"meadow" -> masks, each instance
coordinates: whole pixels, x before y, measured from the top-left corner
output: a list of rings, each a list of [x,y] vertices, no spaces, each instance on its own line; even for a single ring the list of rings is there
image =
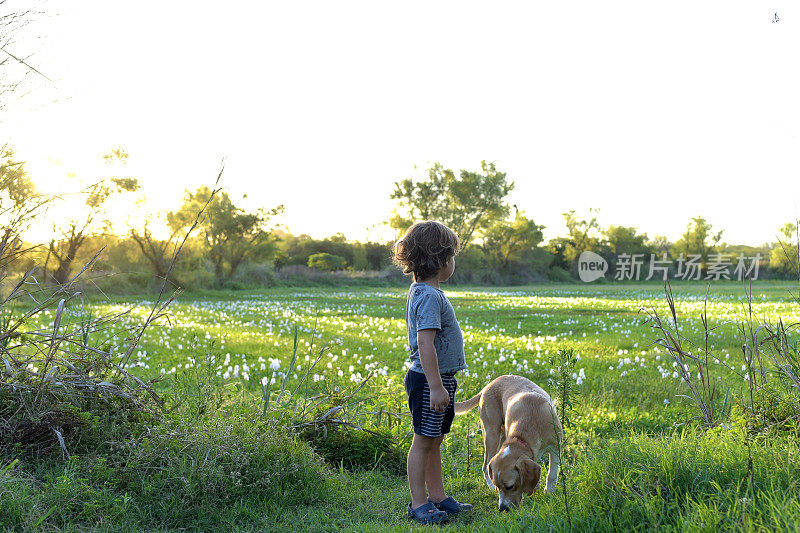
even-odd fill
[[[421,529],[404,519],[408,495],[401,459],[411,440],[410,422],[402,383],[406,367],[405,288],[300,288],[182,295],[170,308],[171,317],[148,329],[126,366],[140,378],[158,378],[155,388],[167,401],[171,414],[134,438],[103,435],[77,444],[70,458],[0,463],[1,525],[9,529],[192,530],[403,531]],[[682,337],[704,345],[703,309],[708,310],[709,350],[721,361],[710,365],[709,379],[716,383],[719,423],[708,429],[696,419],[698,412],[670,354],[652,343],[660,336],[646,321],[642,308],[655,308],[663,317],[668,315],[663,286],[656,284],[556,284],[498,289],[444,286],[463,329],[468,370],[458,374],[458,399],[465,399],[502,374],[524,375],[550,392],[551,358],[560,348],[572,348],[580,356],[572,376],[576,395],[566,439],[566,504],[561,483],[555,495],[538,491],[513,512],[499,513],[496,495],[485,486],[480,473],[482,446],[476,410],[457,418],[443,448],[446,490],[460,500],[474,504],[474,511],[443,526],[452,531],[793,530],[800,528],[797,421],[770,423],[773,407],[764,408],[758,429],[746,433],[749,387],[742,368],[742,336],[736,325],[748,312],[744,286],[730,282],[711,285],[684,283],[673,287]],[[384,437],[357,447],[349,439],[342,450],[320,450],[322,441],[303,437],[293,398],[339,399],[356,389],[359,402],[343,410],[347,421]],[[753,284],[752,308],[756,316],[798,323],[800,311],[793,285],[764,282]],[[132,308],[127,323],[145,319],[150,301],[93,297],[81,303],[74,301],[62,318],[65,324]],[[126,340],[121,324],[92,333],[95,345],[113,349]],[[355,429],[329,427],[323,437]],[[54,318],[50,312],[40,317],[43,327]]]

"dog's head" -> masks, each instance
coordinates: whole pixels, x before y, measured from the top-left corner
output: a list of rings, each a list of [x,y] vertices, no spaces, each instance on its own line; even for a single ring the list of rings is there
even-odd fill
[[[499,495],[499,510],[504,511],[518,507],[524,494],[531,495],[537,487],[541,473],[540,465],[522,452],[513,447],[507,447],[491,459],[488,465],[488,474]]]

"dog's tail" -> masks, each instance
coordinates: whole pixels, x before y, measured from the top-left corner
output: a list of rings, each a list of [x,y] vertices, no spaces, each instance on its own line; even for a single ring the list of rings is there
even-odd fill
[[[461,402],[456,402],[454,408],[456,414],[462,414],[467,412],[476,406],[479,402],[482,396],[483,390],[476,395],[469,399]]]

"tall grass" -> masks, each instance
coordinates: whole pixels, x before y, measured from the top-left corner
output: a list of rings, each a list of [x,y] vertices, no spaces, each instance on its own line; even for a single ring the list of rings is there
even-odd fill
[[[312,329],[308,364],[303,375],[290,388],[289,381],[299,357],[298,327],[294,326],[292,352],[287,370],[278,374],[279,380],[274,379],[277,373],[274,368],[261,382],[261,416],[289,428],[309,442],[328,460],[350,468],[372,468],[383,466],[398,473],[405,470],[405,453],[395,444],[399,422],[404,416],[400,412],[387,408],[387,404],[399,404],[395,400],[401,391],[386,388],[374,382],[376,371],[372,370],[348,387],[320,382],[317,387],[309,387],[309,378],[320,361],[338,341],[329,340],[315,349],[316,326]]]
[[[751,410],[756,409],[757,395],[771,395],[794,412],[793,418],[800,417],[800,342],[795,336],[800,323],[786,323],[782,317],[775,320],[756,316],[754,310],[751,283],[744,287],[745,300],[739,318],[734,322],[740,343],[743,363],[741,371],[716,355],[708,342],[713,331],[727,324],[722,323],[710,328],[708,320],[708,290],[705,297],[703,309],[700,315],[702,326],[702,342],[698,344],[683,334],[670,284],[665,283],[665,297],[669,312],[669,320],[664,320],[655,305],[640,309],[648,315],[645,320],[659,335],[652,343],[670,355],[676,364],[677,371],[690,392],[688,396],[700,411],[699,419],[703,421],[706,427],[713,427],[729,415],[731,403],[728,393],[721,399],[715,380],[711,379],[715,365],[748,382]]]
[[[162,414],[163,402],[152,386],[154,380],[146,382],[126,370],[130,358],[148,328],[167,316],[169,307],[181,290],[167,291],[167,280],[183,245],[202,219],[207,203],[198,213],[194,224],[175,247],[167,274],[146,319],[140,325],[129,319],[133,307],[101,316],[84,313],[78,282],[93,266],[102,252],[102,248],[74,275],[62,284],[48,285],[37,280],[41,267],[31,267],[0,301],[0,446],[20,446],[24,451],[38,455],[59,447],[65,460],[69,458],[68,440],[89,426],[93,415],[105,413],[122,419],[156,417]],[[0,232],[0,287],[6,281],[5,274],[12,263],[20,259],[20,233],[42,203],[34,201],[33,205],[14,203],[5,214],[6,225]],[[126,339],[122,346],[113,345],[105,335],[111,328],[126,331]],[[45,328],[38,324],[50,322]]]
[[[721,416],[726,414],[730,406],[728,396],[719,399],[716,381],[712,379],[712,364],[716,361],[710,350],[709,343],[710,333],[721,326],[709,327],[708,316],[708,289],[706,293],[703,309],[700,315],[703,331],[702,343],[698,344],[683,335],[670,283],[667,281],[664,287],[666,300],[669,312],[668,319],[664,320],[655,305],[641,308],[640,312],[647,314],[645,321],[659,335],[652,343],[669,354],[676,364],[677,372],[689,390],[688,396],[700,410],[699,419],[708,427],[712,427],[718,423]]]
[[[756,479],[755,449],[757,439],[775,430],[787,430],[796,436],[800,431],[800,382],[798,340],[793,336],[799,323],[785,324],[782,318],[775,320],[756,316],[753,304],[752,285],[749,279],[744,289],[745,300],[735,326],[740,343],[742,360],[741,371],[713,353],[709,345],[710,333],[716,328],[709,328],[707,290],[701,315],[703,342],[698,346],[681,334],[675,303],[669,283],[665,284],[665,292],[671,320],[664,322],[655,306],[648,308],[646,321],[660,336],[653,342],[672,356],[683,382],[689,390],[689,397],[701,413],[695,418],[702,421],[706,431],[713,431],[716,426],[731,429],[731,424],[723,423],[731,418],[731,402],[727,392],[720,406],[715,382],[710,379],[713,365],[726,369],[729,374],[744,380],[747,385],[745,395],[737,400],[745,420],[740,425],[743,444],[747,454],[744,492],[748,497],[740,499],[745,503],[744,513],[749,514],[749,505],[762,495],[762,488]],[[720,433],[716,438],[738,440],[738,431],[730,434]]]

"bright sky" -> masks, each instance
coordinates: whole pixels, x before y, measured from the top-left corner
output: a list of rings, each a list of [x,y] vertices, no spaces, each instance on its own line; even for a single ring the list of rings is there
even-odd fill
[[[30,29],[44,39],[16,44],[36,51],[29,61],[54,80],[5,109],[1,134],[28,163],[32,177],[46,189],[61,189],[68,170],[88,179],[101,173],[101,155],[115,145],[130,153],[129,171],[140,178],[152,209],[169,209],[179,205],[184,189],[212,183],[223,155],[227,160],[223,186],[250,207],[287,204],[284,221],[292,232],[321,237],[340,231],[352,239],[387,236],[385,229],[366,229],[387,219],[394,203],[388,199],[396,180],[417,175],[433,160],[455,169],[477,169],[481,159],[493,160],[517,184],[511,199],[552,236],[565,232],[561,212],[599,207],[601,224],[636,225],[649,234],[679,238],[689,218],[700,213],[725,232],[727,242],[753,244],[773,240],[778,226],[800,215],[800,72],[800,7],[787,1],[755,2],[720,1],[475,3],[465,2],[213,2],[72,0],[43,6],[51,15]]]

